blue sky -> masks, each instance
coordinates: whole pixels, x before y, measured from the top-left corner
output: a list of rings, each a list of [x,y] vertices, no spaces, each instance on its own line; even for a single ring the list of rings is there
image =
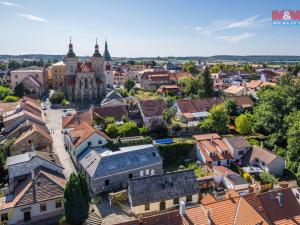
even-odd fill
[[[32,53],[55,54],[66,54],[68,45],[69,37],[72,36],[75,53],[79,55],[90,55],[93,51],[95,38],[98,37],[102,52],[105,38],[107,38],[110,52],[112,56],[136,57],[141,56],[207,56],[219,54],[227,54],[246,55],[257,54],[300,55],[300,27],[285,27],[271,26],[271,10],[285,9],[300,10],[300,0],[253,0],[249,1],[241,0],[108,0],[87,0],[83,1],[71,0],[0,0],[0,24],[1,28],[0,43],[0,54],[23,54]]]

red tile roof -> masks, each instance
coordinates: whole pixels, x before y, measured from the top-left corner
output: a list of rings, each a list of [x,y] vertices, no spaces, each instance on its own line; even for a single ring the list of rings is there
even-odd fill
[[[214,106],[220,104],[224,102],[224,99],[221,97],[213,97],[215,98],[199,99],[180,99],[176,101],[176,103],[182,114],[183,113],[191,113],[207,111],[207,112]]]
[[[253,101],[250,97],[245,95],[246,96],[234,96],[230,98],[235,101],[236,105],[243,108],[252,108],[254,106],[254,102]]]
[[[81,122],[79,125],[75,126],[73,130],[70,131],[68,135],[70,136],[74,146],[76,147],[78,146],[87,139],[87,138],[96,133],[101,136],[107,139],[109,139],[109,137],[103,132],[86,123],[87,122]]]
[[[200,202],[201,202],[202,205],[204,205],[216,202],[217,201],[212,195],[208,193],[209,194],[207,194],[202,198]]]
[[[164,110],[166,107],[165,101],[162,99],[156,99],[152,100],[142,100],[139,102],[141,111],[144,115],[146,117],[162,116],[162,114]]]
[[[93,116],[91,112],[92,111],[83,111],[81,112],[76,112],[68,116],[62,118],[62,128],[73,128],[78,125],[77,117],[79,117],[80,124],[82,122],[88,123],[87,124],[91,125],[93,121]]]
[[[116,121],[121,121],[123,116],[128,117],[128,113],[127,110],[126,105],[115,105],[117,106],[113,106],[95,107],[93,110],[93,117],[95,118],[99,117],[103,118],[107,117],[111,117],[115,118]]]
[[[87,72],[91,72],[93,71],[92,68],[92,64],[89,62],[80,62],[82,63],[78,63],[77,68],[77,72],[83,72],[83,73]]]

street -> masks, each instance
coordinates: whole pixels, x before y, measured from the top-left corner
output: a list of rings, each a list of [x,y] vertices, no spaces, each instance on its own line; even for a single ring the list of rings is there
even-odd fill
[[[63,136],[61,132],[62,118],[63,113],[62,109],[51,109],[49,100],[47,98],[46,107],[47,109],[43,111],[46,113],[45,119],[47,125],[51,133],[51,134],[53,141],[53,149],[54,153],[56,153],[61,163],[64,168],[64,174],[68,180],[71,173],[75,171],[75,168],[73,163],[68,152],[65,149],[64,145]],[[74,109],[71,109],[67,111],[70,112],[74,111]]]

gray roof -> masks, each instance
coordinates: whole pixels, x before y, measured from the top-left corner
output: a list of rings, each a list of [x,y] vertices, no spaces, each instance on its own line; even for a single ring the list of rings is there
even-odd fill
[[[125,101],[123,97],[122,98],[121,94],[114,90],[112,90],[112,91],[108,93],[104,99],[102,100],[101,105],[102,105],[109,102],[113,100],[117,100],[123,103],[125,103]]]
[[[251,146],[250,144],[244,137],[240,136],[236,136],[227,138],[226,139],[231,146],[235,149],[239,149],[250,148]]]
[[[112,152],[111,150],[105,151],[102,149],[96,149],[92,148],[86,149],[80,156],[79,154],[78,160],[81,165],[88,173],[91,177],[96,179],[105,176],[107,176],[126,171],[131,170],[153,164],[162,163],[162,159],[157,148],[152,145],[139,145],[137,146],[133,146],[121,148],[117,151]]]
[[[60,167],[62,167],[62,166],[58,158],[55,154],[41,151],[36,151],[32,152],[27,152],[15,156],[7,157],[6,162],[6,167],[21,163],[28,162],[33,158],[36,157],[38,157],[51,163],[55,164]]]
[[[107,42],[105,42],[105,50],[103,54],[104,61],[112,61],[111,58],[109,51],[108,52]]]
[[[239,174],[229,174],[227,177],[236,185],[248,184],[248,182],[243,179]]]
[[[132,206],[141,205],[147,203],[156,202],[164,200],[176,198],[191,195],[198,193],[199,188],[195,174],[193,170],[187,170],[185,171],[180,171],[158,175],[134,179],[129,180],[128,186],[128,190],[131,200]]]

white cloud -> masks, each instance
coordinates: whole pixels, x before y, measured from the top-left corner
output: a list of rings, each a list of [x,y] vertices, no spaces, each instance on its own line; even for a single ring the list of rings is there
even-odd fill
[[[263,25],[271,20],[265,18],[261,20],[259,15],[255,15],[241,20],[218,20],[214,21],[202,29],[203,30],[198,31],[198,33],[206,35],[210,35],[215,32],[228,30],[237,29],[244,29],[255,28]]]
[[[202,31],[204,29],[201,27],[196,26],[195,29],[197,31]]]
[[[5,1],[1,1],[0,3],[3,5],[13,7],[21,7],[21,5],[14,3]]]
[[[188,27],[187,26],[183,26],[182,29],[187,29]]]
[[[19,16],[29,20],[40,22],[47,22],[49,21],[43,18],[28,14],[19,14]]]
[[[255,36],[255,33],[241,33],[243,34],[235,35],[219,36],[217,37],[220,39],[222,39],[232,43],[235,43],[245,39],[248,39]]]

